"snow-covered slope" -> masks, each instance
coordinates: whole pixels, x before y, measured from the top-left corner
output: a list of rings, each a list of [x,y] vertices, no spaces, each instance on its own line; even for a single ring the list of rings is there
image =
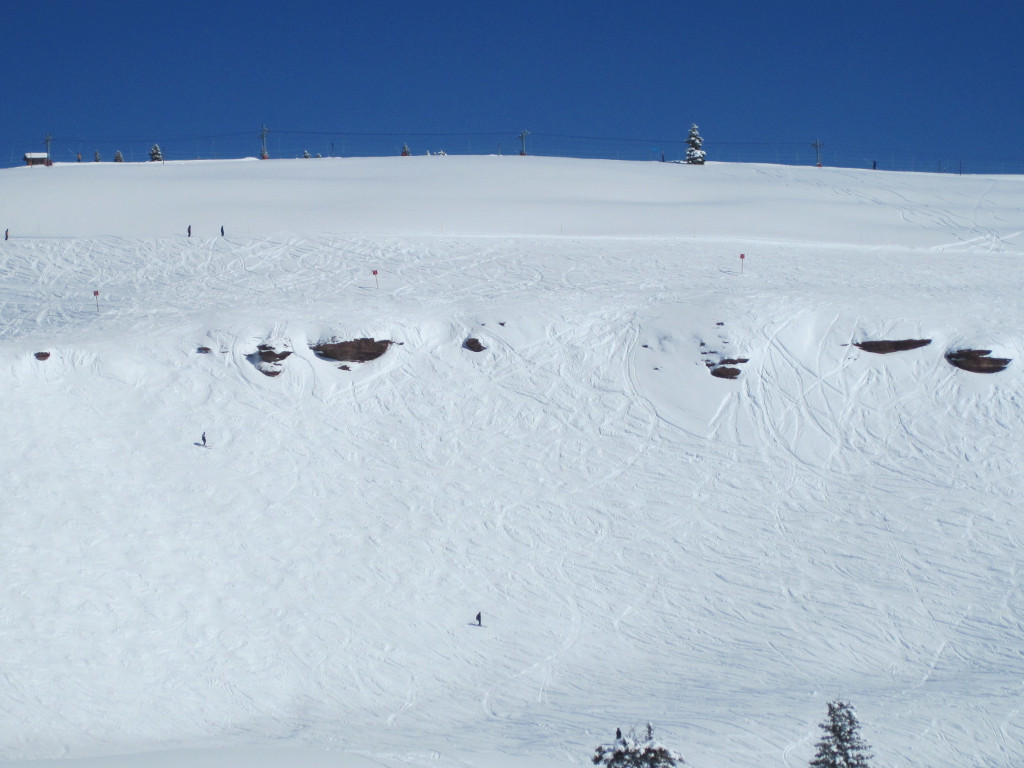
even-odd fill
[[[132,766],[153,765],[582,766],[615,729],[654,722],[656,734],[697,768],[807,764],[830,697],[854,702],[880,765],[1017,765],[1024,760],[1021,523],[1024,180],[740,165],[689,166],[532,158],[454,157],[77,165],[0,171],[1,224],[12,237],[0,245],[0,423],[4,424],[0,605],[0,758],[13,765]],[[382,358],[343,369],[309,349],[315,342],[366,337],[394,341]],[[974,374],[950,366],[943,353],[967,347],[1012,360],[1003,373]],[[854,341],[930,338],[928,346],[881,356],[859,350]],[[260,344],[293,351],[273,378],[257,370]],[[707,362],[745,358],[734,381],[711,377]]]

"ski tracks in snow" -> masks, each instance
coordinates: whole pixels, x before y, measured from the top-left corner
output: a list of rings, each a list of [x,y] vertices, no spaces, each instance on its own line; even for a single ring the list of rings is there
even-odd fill
[[[845,346],[899,303],[870,303],[884,282],[846,267],[840,286],[778,249],[772,276],[752,258],[746,280],[721,272],[716,247],[697,243],[479,238],[285,236],[250,240],[19,242],[4,300],[6,340],[55,339],[52,360],[40,365],[21,348],[8,354],[18,401],[5,407],[21,462],[8,491],[33,514],[11,517],[9,542],[40,539],[35,525],[57,530],[56,558],[12,548],[8,610],[50,639],[37,649],[51,660],[79,649],[95,659],[90,678],[118,711],[105,734],[129,731],[166,739],[197,732],[336,739],[337,724],[400,741],[470,732],[491,744],[562,745],[566,733],[650,716],[650,701],[674,703],[664,714],[669,731],[730,744],[740,690],[780,703],[788,730],[836,686],[908,712],[897,698],[906,690],[936,712],[976,658],[1010,673],[1020,666],[1006,645],[1024,623],[1017,573],[1006,562],[1020,535],[1010,510],[1020,465],[1019,400],[998,382],[973,386],[943,365],[940,346],[883,362]],[[74,740],[81,724],[60,721],[61,712],[88,711],[99,695],[83,684],[69,693],[44,685],[23,718],[47,746]],[[307,350],[307,342],[325,336],[390,338],[397,343],[377,361],[343,371]],[[737,382],[707,381],[696,338],[716,324],[748,363]],[[693,380],[716,387],[703,434],[672,412]],[[257,343],[288,340],[294,351],[277,378],[266,378],[249,362]],[[1010,727],[996,680],[967,695],[996,731]],[[773,755],[806,753],[765,726],[745,726],[744,738]],[[47,603],[66,609],[68,635],[31,621]],[[11,675],[15,700],[40,683],[24,659]],[[653,314],[675,335],[656,350],[642,347]],[[40,592],[69,573],[106,590]],[[81,492],[58,501],[54,477]],[[146,690],[173,691],[174,712]],[[212,433],[211,451],[191,446],[202,430]],[[479,354],[461,347],[471,334],[487,348]],[[138,658],[123,670],[114,651]],[[51,429],[28,429],[28,412]],[[102,312],[88,304],[98,285]],[[812,303],[799,279],[815,283]],[[847,292],[869,309],[850,309]],[[485,627],[467,626],[482,609]]]

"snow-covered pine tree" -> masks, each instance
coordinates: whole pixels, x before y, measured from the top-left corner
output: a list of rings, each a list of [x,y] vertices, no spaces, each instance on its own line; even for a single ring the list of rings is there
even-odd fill
[[[685,158],[687,164],[704,164],[705,160],[706,152],[702,150],[703,140],[699,133],[697,124],[692,124],[686,142],[688,146]]]
[[[116,150],[114,157],[114,162],[123,162],[123,156],[120,150]]]
[[[648,723],[646,740],[640,740],[632,730],[625,736],[616,739],[613,744],[598,746],[592,759],[593,764],[610,768],[671,768],[684,765],[683,757],[654,740],[652,726]]]
[[[100,154],[99,150],[95,150],[94,157],[94,162],[100,162],[101,160]]]
[[[161,150],[158,144],[154,144],[149,151],[150,161],[155,162],[159,162],[163,161],[163,158]]]
[[[828,703],[828,716],[826,721],[819,724],[824,732],[822,739],[818,742],[816,756],[810,763],[811,768],[869,768],[869,760],[873,757],[868,751],[869,747],[859,734],[860,725],[852,705],[840,700]]]

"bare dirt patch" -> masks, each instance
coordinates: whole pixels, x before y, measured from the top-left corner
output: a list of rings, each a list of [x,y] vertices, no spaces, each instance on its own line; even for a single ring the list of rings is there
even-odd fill
[[[34,355],[35,359],[43,361],[47,360],[50,356],[51,352],[47,352],[36,352]]]
[[[464,348],[474,352],[481,352],[486,349],[477,338],[467,338],[462,345]]]

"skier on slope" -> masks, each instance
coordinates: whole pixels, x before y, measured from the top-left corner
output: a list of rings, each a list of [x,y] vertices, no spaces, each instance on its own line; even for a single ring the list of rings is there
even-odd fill
[[[201,438],[201,442],[203,447],[207,447],[207,441],[206,434],[207,433],[203,432]]]
[[[478,626],[482,626],[482,619],[481,612],[478,612],[475,618]]]

